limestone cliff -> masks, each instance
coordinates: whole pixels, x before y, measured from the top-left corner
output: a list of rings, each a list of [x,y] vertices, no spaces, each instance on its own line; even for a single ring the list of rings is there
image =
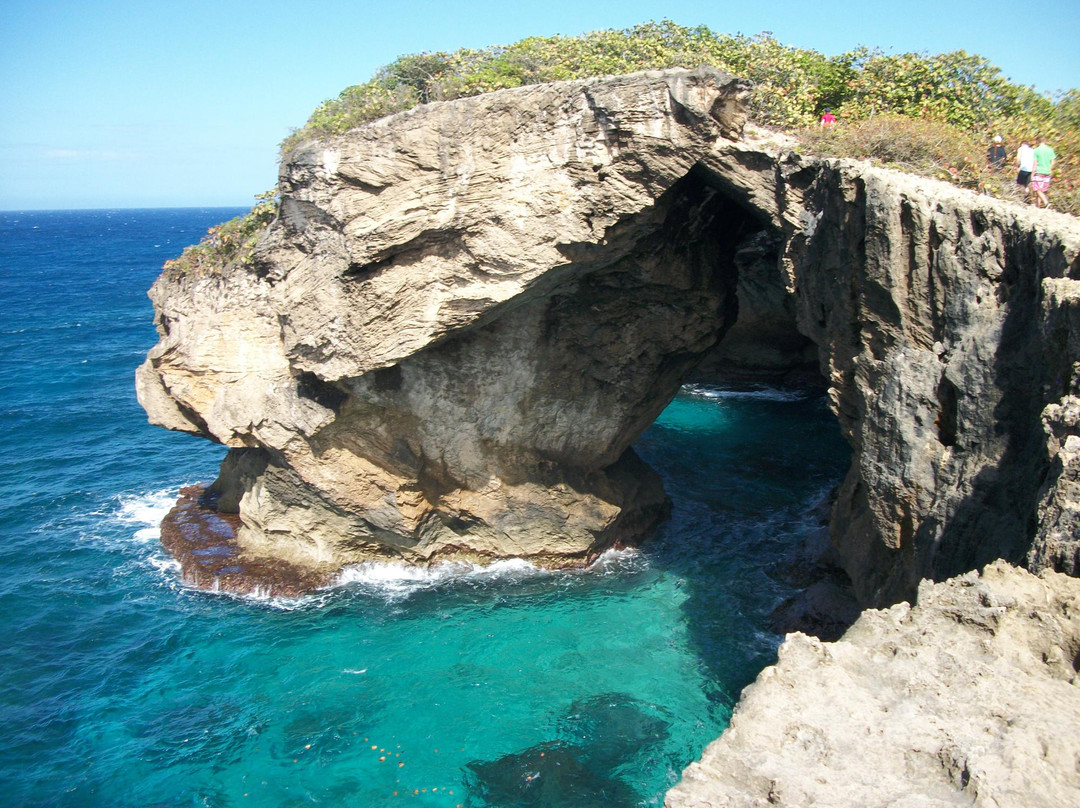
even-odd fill
[[[1041,578],[997,561],[980,574],[973,572],[940,584],[922,583],[915,607],[902,603],[885,611],[867,610],[838,643],[824,643],[801,634],[788,635],[775,666],[766,669],[744,693],[728,728],[684,774],[682,780],[666,797],[667,808],[799,808],[812,805],[859,808],[975,806],[979,808],[1018,808],[1075,805],[1080,794],[1080,580],[1046,570]]]
[[[943,184],[850,163],[820,164],[814,183],[803,198],[808,226],[788,241],[801,329],[818,345],[833,407],[855,453],[832,516],[832,537],[864,603],[883,605],[912,597],[921,577],[944,579],[1000,558],[1077,574],[1076,490],[1076,409],[1080,290],[1080,221],[993,200]]]
[[[264,235],[251,266],[229,265],[203,276],[163,275],[152,289],[160,340],[138,372],[138,395],[154,423],[206,436],[232,448],[214,488],[221,510],[239,511],[242,552],[327,571],[364,558],[519,555],[554,564],[580,562],[610,544],[644,536],[666,509],[661,483],[630,448],[696,367],[784,375],[815,359],[854,456],[832,516],[833,539],[864,603],[887,604],[912,595],[921,576],[942,578],[999,557],[1076,572],[1080,385],[1080,223],[858,163],[799,158],[787,141],[744,125],[738,80],[704,67],[528,87],[420,107],[293,150],[280,168],[281,214]]]

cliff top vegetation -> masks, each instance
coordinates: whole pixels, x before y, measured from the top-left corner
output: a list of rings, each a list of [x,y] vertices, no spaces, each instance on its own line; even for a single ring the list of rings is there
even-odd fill
[[[1015,185],[1014,152],[1025,138],[1034,145],[1044,136],[1059,153],[1051,196],[1053,208],[1080,216],[1080,90],[1072,89],[1056,100],[1010,81],[986,58],[960,50],[941,54],[911,53],[893,54],[863,46],[830,58],[816,51],[782,45],[768,32],[752,36],[719,34],[704,26],[685,27],[666,20],[619,30],[596,31],[579,36],[531,37],[507,46],[405,55],[379,70],[368,82],[349,87],[319,106],[304,125],[282,143],[283,156],[304,140],[335,135],[372,120],[425,103],[454,99],[511,87],[664,68],[711,65],[752,81],[747,106],[752,121],[797,135],[808,153],[873,160],[1006,198],[1021,198]],[[209,247],[199,244],[165,267],[174,271],[196,271],[203,263],[223,257],[222,230],[249,255],[255,237],[267,223],[268,203],[264,200],[251,213],[209,234]],[[994,134],[1002,135],[1009,157],[1003,170],[987,166],[987,147]],[[839,122],[825,131],[818,126],[820,115],[829,108]]]
[[[705,26],[687,28],[665,20],[624,29],[598,31],[575,37],[531,37],[508,46],[405,55],[381,69],[366,83],[348,87],[337,97],[320,104],[304,126],[283,143],[284,151],[307,137],[341,133],[356,125],[423,103],[458,98],[511,87],[655,69],[711,65],[753,82],[748,101],[750,117],[759,123],[789,130],[815,124],[825,108],[831,108],[841,120],[858,120],[883,112],[942,120],[965,129],[988,129],[1005,120],[1020,119],[1032,124],[1055,126],[1055,103],[1030,88],[1013,84],[987,59],[961,51],[939,54],[889,54],[863,46],[831,58],[813,50],[783,46],[768,32],[753,36],[717,34]]]

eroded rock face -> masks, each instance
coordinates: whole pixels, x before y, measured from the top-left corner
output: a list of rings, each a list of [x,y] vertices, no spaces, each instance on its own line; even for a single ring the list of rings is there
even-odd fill
[[[945,578],[1001,558],[1075,572],[1076,543],[1066,539],[1077,503],[1070,436],[1077,424],[1066,415],[1078,382],[1073,367],[1077,361],[1080,225],[1073,217],[1039,212],[893,172],[844,163],[825,163],[804,199],[809,227],[788,242],[789,256],[795,267],[800,328],[820,347],[832,405],[854,451],[853,464],[841,488],[832,521],[832,537],[864,603],[881,605],[912,597],[921,577]]]
[[[417,109],[295,151],[281,169],[282,214],[259,247],[257,267],[204,278],[161,278],[152,291],[162,338],[139,373],[139,396],[157,424],[197,432],[235,448],[215,485],[223,503],[236,503],[243,522],[238,541],[249,551],[319,566],[392,555],[422,562],[437,556],[524,556],[548,563],[581,562],[608,545],[641,536],[667,509],[659,479],[628,448],[673,396],[682,378],[734,322],[734,257],[744,241],[774,222],[723,193],[697,158],[718,149],[735,154],[743,121],[736,79],[704,69],[533,87]]]
[[[903,602],[885,611],[868,610],[837,643],[825,643],[798,633],[787,636],[776,665],[766,669],[744,692],[728,729],[684,772],[682,780],[665,798],[667,808],[741,808],[820,805],[857,808],[974,806],[1018,808],[1076,804],[1080,789],[1080,580],[1047,570],[1040,578],[1000,561],[978,573],[972,572],[939,584],[922,583],[914,608]]]
[[[1076,571],[1078,470],[1080,227],[1074,218],[1018,207],[856,162],[800,159],[785,140],[744,126],[739,81],[707,68],[527,87],[418,108],[294,150],[281,166],[281,215],[261,240],[253,267],[229,266],[203,277],[161,277],[151,291],[161,338],[138,373],[138,395],[154,423],[202,435],[233,447],[212,490],[221,508],[239,511],[242,552],[324,571],[370,557],[525,556],[548,564],[579,563],[606,546],[646,535],[667,506],[659,480],[629,448],[693,370],[785,378],[815,360],[855,456],[832,517],[833,539],[863,603],[885,604],[910,596],[921,577],[943,578],[998,557]]]

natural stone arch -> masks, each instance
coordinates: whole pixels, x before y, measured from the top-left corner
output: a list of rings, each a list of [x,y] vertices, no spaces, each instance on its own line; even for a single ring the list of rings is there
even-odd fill
[[[751,235],[770,231],[772,245],[781,237],[773,216],[748,202],[761,188],[739,186],[696,159],[741,128],[738,81],[711,69],[533,88],[434,107],[435,119],[408,113],[364,129],[375,137],[308,145],[282,167],[282,216],[261,246],[256,271],[181,283],[213,286],[222,307],[200,332],[230,330],[230,346],[217,342],[212,355],[178,361],[181,328],[200,328],[188,312],[171,313],[167,293],[158,295],[160,318],[170,350],[159,349],[140,378],[144,401],[179,402],[168,425],[209,434],[234,448],[216,485],[224,509],[239,507],[244,526],[239,537],[249,550],[316,566],[396,554],[418,562],[442,555],[521,555],[549,563],[582,562],[613,542],[640,538],[667,506],[658,479],[633,454],[630,445],[672,398],[683,376],[712,348],[735,319],[736,252]],[[556,118],[519,132],[522,102]],[[191,385],[186,365],[220,365]],[[187,337],[183,350],[197,351],[200,340]],[[244,368],[240,353],[262,364]]]
[[[633,454],[632,444],[670,402],[686,375],[711,354],[737,319],[740,251],[770,254],[774,268],[779,237],[767,221],[726,196],[709,172],[696,165],[633,223],[633,241],[605,251],[591,246],[564,245],[567,262],[548,278],[505,303],[482,322],[460,330],[395,364],[329,383],[308,371],[297,384],[298,396],[332,409],[335,417],[307,438],[307,474],[317,475],[330,466],[317,498],[296,499],[310,482],[298,477],[294,455],[283,463],[271,454],[242,449],[226,464],[217,485],[229,501],[247,496],[241,510],[251,541],[271,543],[274,534],[287,536],[289,554],[295,554],[298,536],[337,563],[391,553],[418,562],[435,558],[515,555],[553,564],[582,563],[613,544],[639,541],[665,512],[667,504],[659,478]],[[379,474],[382,484],[373,505],[358,513],[356,479],[362,475],[366,486]],[[424,250],[436,254],[447,248],[431,239]],[[341,469],[352,464],[352,476],[342,479]]]
[[[281,165],[281,215],[259,245],[254,267],[230,266],[208,277],[161,277],[153,290],[161,339],[138,374],[139,397],[156,423],[213,438],[233,448],[215,487],[223,510],[239,508],[244,552],[325,570],[364,558],[523,555],[548,563],[582,562],[608,543],[643,535],[665,508],[659,484],[628,447],[670,399],[683,377],[735,322],[738,264],[773,267],[778,333],[792,335],[785,352],[798,364],[814,344],[833,408],[856,454],[833,518],[833,535],[864,602],[882,603],[910,595],[919,578],[993,555],[1021,556],[1031,546],[1037,563],[1071,564],[1069,498],[1076,475],[1066,419],[1078,383],[1059,379],[1075,360],[1078,229],[1073,221],[981,200],[946,186],[854,164],[799,159],[783,140],[743,127],[739,81],[709,68],[528,87],[416,108],[330,139],[301,145]],[[1057,423],[1047,444],[1039,418]],[[1023,399],[1006,419],[999,407]]]

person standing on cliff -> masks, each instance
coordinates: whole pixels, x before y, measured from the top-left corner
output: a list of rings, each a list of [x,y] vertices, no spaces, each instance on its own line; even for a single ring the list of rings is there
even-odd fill
[[[1036,206],[1049,208],[1047,193],[1051,182],[1051,175],[1053,164],[1057,156],[1055,151],[1046,142],[1046,138],[1040,138],[1040,145],[1033,150],[1035,167],[1031,179],[1031,188],[1036,196]]]
[[[1001,135],[995,135],[992,143],[988,150],[987,161],[990,168],[999,172],[1004,167],[1007,155]]]
[[[1016,182],[1023,190],[1026,198],[1030,195],[1030,180],[1035,167],[1034,150],[1026,140],[1023,140],[1018,150],[1016,157],[1019,171],[1017,175]]]

